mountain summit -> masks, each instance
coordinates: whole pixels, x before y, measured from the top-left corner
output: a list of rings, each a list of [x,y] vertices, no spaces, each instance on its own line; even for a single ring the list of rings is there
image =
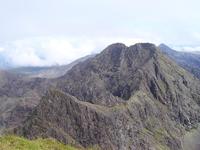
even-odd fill
[[[157,55],[157,51],[156,47],[152,44],[137,44],[131,47],[127,47],[123,44],[118,43],[109,46],[101,53],[94,58],[84,62],[80,65],[75,66],[69,73],[62,77],[58,83],[58,87],[63,91],[68,93],[80,99],[80,100],[102,105],[114,105],[118,102],[123,102],[128,99],[139,89],[141,84],[142,70],[141,70],[145,65],[147,63]]]
[[[166,56],[162,54],[158,47],[149,43],[141,43],[128,47],[123,44],[117,43],[109,46],[96,56],[76,65],[62,77],[53,80],[55,87],[50,89],[42,99],[39,104],[21,126],[16,128],[14,132],[29,138],[44,137],[53,137],[63,142],[81,147],[87,147],[96,146],[102,149],[124,150],[129,149],[136,150],[161,149],[182,150],[182,139],[186,131],[196,127],[199,121],[200,115],[200,81],[192,76],[191,74],[179,66]]]

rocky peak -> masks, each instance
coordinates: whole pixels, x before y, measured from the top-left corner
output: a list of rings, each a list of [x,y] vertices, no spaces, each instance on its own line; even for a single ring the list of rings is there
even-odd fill
[[[129,58],[127,57],[132,57],[133,62],[134,61],[136,57],[141,57],[148,58],[152,57],[155,52],[156,54],[157,48],[154,44],[148,43],[138,43],[129,47],[126,46],[126,45],[119,43],[115,43],[117,44],[113,44],[104,49],[99,55],[101,55],[98,57],[102,57],[106,60],[107,59],[115,62],[112,63],[118,63],[115,61],[119,61],[121,60]],[[104,63],[104,60],[103,62],[100,63]]]
[[[89,60],[77,65],[64,76],[60,79],[61,81],[58,85],[63,91],[68,92],[74,96],[77,96],[80,100],[105,105],[114,105],[125,100],[127,100],[139,89],[142,78],[141,69],[152,59],[156,59],[156,55],[159,55],[157,48],[155,45],[148,43],[141,43],[128,47],[123,44],[117,43],[118,44],[113,44],[104,49],[102,52],[95,57]]]
[[[115,52],[119,50],[126,49],[127,47],[125,44],[121,43],[115,43],[113,44],[112,44],[106,47],[103,51],[104,52],[109,52],[107,53],[111,52],[111,53]]]

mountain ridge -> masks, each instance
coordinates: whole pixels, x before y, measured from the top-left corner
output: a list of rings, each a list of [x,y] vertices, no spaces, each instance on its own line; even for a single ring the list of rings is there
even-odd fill
[[[93,58],[76,65],[63,76],[54,80],[56,86],[44,95],[39,104],[21,126],[14,130],[15,133],[32,139],[39,136],[44,137],[53,137],[65,143],[75,143],[84,147],[96,145],[103,149],[117,149],[121,150],[128,149],[137,149],[141,150],[152,149],[170,149],[175,150],[182,149],[182,143],[181,139],[184,135],[186,130],[190,130],[198,125],[200,112],[200,81],[188,72],[180,67],[174,62],[160,52],[159,48],[152,44],[146,43],[140,43],[129,47],[118,43],[109,46]]]

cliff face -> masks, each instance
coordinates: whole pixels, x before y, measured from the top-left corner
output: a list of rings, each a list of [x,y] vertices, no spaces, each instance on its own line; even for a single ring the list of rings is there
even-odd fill
[[[15,129],[15,133],[31,138],[40,136],[45,137],[54,137],[63,142],[85,147],[96,145],[103,149],[117,149],[121,150],[130,149],[136,150],[157,149],[171,149],[173,150],[182,149],[181,138],[185,131],[196,127],[200,116],[199,109],[200,99],[200,81],[187,72],[161,53],[157,47],[148,43],[138,44],[128,47],[118,43],[108,47],[101,53],[93,58],[75,66],[65,75],[55,80],[56,86],[47,92],[29,118],[25,121],[23,125]]]

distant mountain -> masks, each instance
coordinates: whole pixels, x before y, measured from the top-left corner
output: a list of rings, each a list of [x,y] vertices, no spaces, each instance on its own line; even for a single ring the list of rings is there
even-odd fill
[[[22,124],[14,129],[14,133],[31,139],[39,137],[52,137],[62,142],[85,147],[96,145],[102,149],[117,150],[124,150],[128,149],[137,150],[146,150],[153,149],[158,150],[162,149],[179,150],[183,149],[182,139],[186,132],[196,128],[200,120],[200,81],[161,52],[155,45],[148,43],[141,43],[128,47],[123,44],[118,43],[109,46],[99,54],[76,65],[63,76],[52,80],[54,87],[49,89],[42,98],[39,103]]]
[[[196,53],[182,52],[171,49],[171,48],[164,44],[160,44],[162,45],[159,45],[159,47],[161,50],[163,52],[169,56],[169,57],[175,61],[181,66],[185,69],[192,73],[193,74],[198,78],[200,79],[200,53]]]
[[[69,64],[65,65],[58,66],[44,67],[27,67],[13,68],[8,70],[11,72],[12,72],[25,75],[32,78],[37,78],[35,77],[42,78],[54,78],[59,77],[63,75],[75,65],[87,59],[94,57],[96,55],[90,55],[83,57],[76,60]]]

